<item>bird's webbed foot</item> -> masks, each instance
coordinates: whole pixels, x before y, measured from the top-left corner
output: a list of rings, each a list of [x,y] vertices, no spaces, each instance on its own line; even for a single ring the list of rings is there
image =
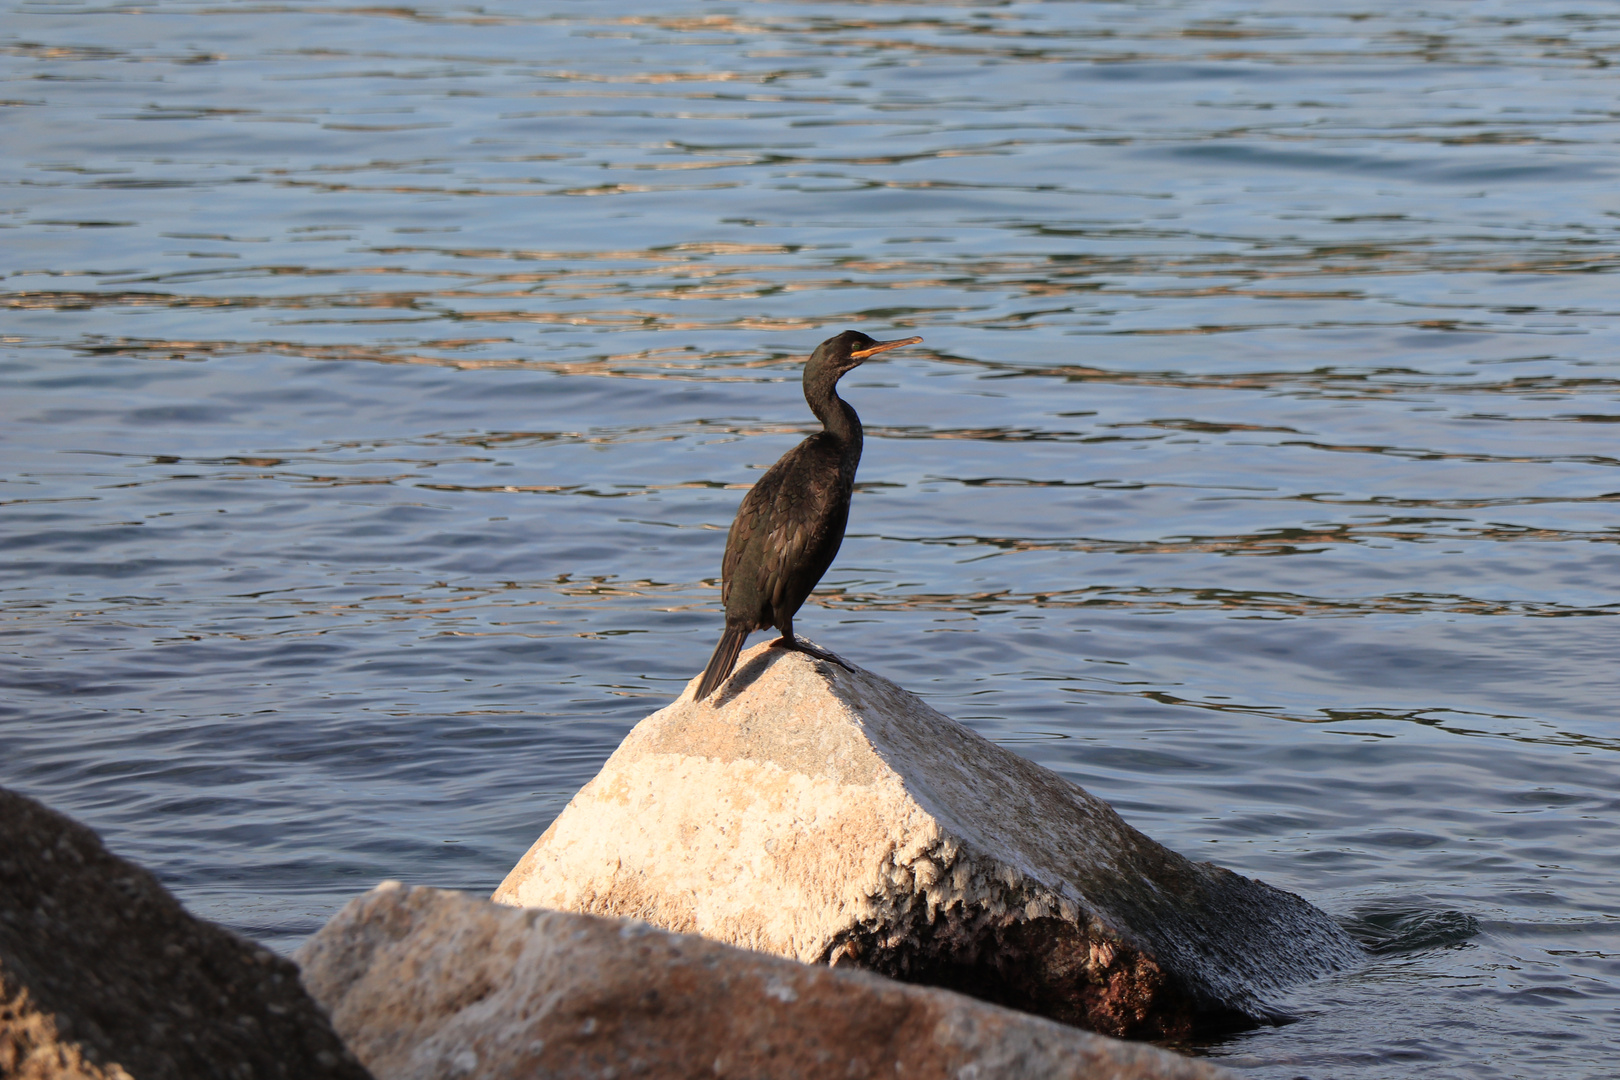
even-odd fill
[[[783,636],[772,643],[773,647],[778,647],[803,652],[820,659],[836,664],[853,673],[855,669],[847,662],[832,652],[820,648],[789,634]]]

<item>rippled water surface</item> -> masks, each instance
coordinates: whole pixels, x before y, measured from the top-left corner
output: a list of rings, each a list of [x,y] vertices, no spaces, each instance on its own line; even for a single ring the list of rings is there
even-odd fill
[[[155,869],[194,911],[288,949],[378,878],[489,890],[636,720],[674,697],[715,643],[723,534],[750,479],[814,426],[796,384],[803,355],[838,329],[926,338],[844,381],[869,433],[846,544],[797,627],[1111,801],[1137,826],[1179,850],[1304,893],[1378,947],[1365,968],[1297,991],[1298,1022],[1196,1048],[1257,1077],[1609,1077],[1620,1071],[1620,469],[1620,9],[1609,3],[1115,3],[526,3],[384,7],[159,1],[138,7],[10,2],[0,23],[0,546],[0,780],[93,824],[116,850]]]

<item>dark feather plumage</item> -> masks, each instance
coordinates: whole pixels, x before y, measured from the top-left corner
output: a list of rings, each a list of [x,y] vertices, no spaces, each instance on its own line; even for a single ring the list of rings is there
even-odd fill
[[[843,539],[864,433],[855,411],[835,393],[838,378],[878,352],[921,341],[917,337],[881,343],[857,331],[846,331],[820,344],[806,363],[803,379],[805,398],[824,428],[785,454],[746,494],[729,533],[722,568],[722,598],[726,628],[695,694],[700,701],[714,691],[730,674],[744,639],[752,630],[774,627],[781,630],[783,647],[802,648],[791,630],[793,617],[833,561]]]

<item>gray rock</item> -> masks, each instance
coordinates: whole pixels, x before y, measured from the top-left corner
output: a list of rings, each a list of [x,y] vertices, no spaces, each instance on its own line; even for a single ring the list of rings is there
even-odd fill
[[[0,1077],[18,1080],[130,1080],[193,1080],[204,1076],[248,1080],[367,1080],[368,1074],[346,1050],[317,1005],[303,992],[293,963],[185,912],[151,874],[109,853],[91,830],[25,797],[0,788]]]
[[[732,679],[706,702],[692,700],[693,683],[675,703],[643,720],[514,868],[493,896],[498,903],[637,917],[662,927],[810,962],[854,965],[916,983],[940,986],[1110,1034],[1174,1038],[1282,1019],[1272,1002],[1284,987],[1361,961],[1362,951],[1331,918],[1296,896],[1206,863],[1193,863],[1128,826],[1111,808],[1069,781],[990,742],[879,676],[763,645],[744,654]]]
[[[381,1080],[529,1080],[595,1080],[602,1077],[743,1077],[757,1080],[849,1080],[903,1075],[914,1080],[1236,1080],[1231,1073],[1151,1047],[1125,1043],[939,990],[909,986],[857,971],[811,966],[654,929],[643,923],[543,910],[517,910],[459,894],[390,883],[352,902],[297,952],[305,981],[355,1052]]]

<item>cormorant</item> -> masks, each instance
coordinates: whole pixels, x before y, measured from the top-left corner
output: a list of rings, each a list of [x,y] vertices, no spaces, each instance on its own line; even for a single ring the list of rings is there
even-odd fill
[[[774,464],[744,497],[729,533],[722,565],[722,597],[726,626],[697,689],[696,700],[703,700],[729,676],[746,638],[754,629],[779,628],[782,647],[812,651],[794,638],[792,618],[834,559],[843,538],[863,439],[862,424],[852,407],[836,395],[835,384],[846,373],[880,352],[923,341],[919,336],[881,343],[858,331],[846,331],[821,343],[808,359],[803,372],[804,396],[824,430],[808,437]]]

